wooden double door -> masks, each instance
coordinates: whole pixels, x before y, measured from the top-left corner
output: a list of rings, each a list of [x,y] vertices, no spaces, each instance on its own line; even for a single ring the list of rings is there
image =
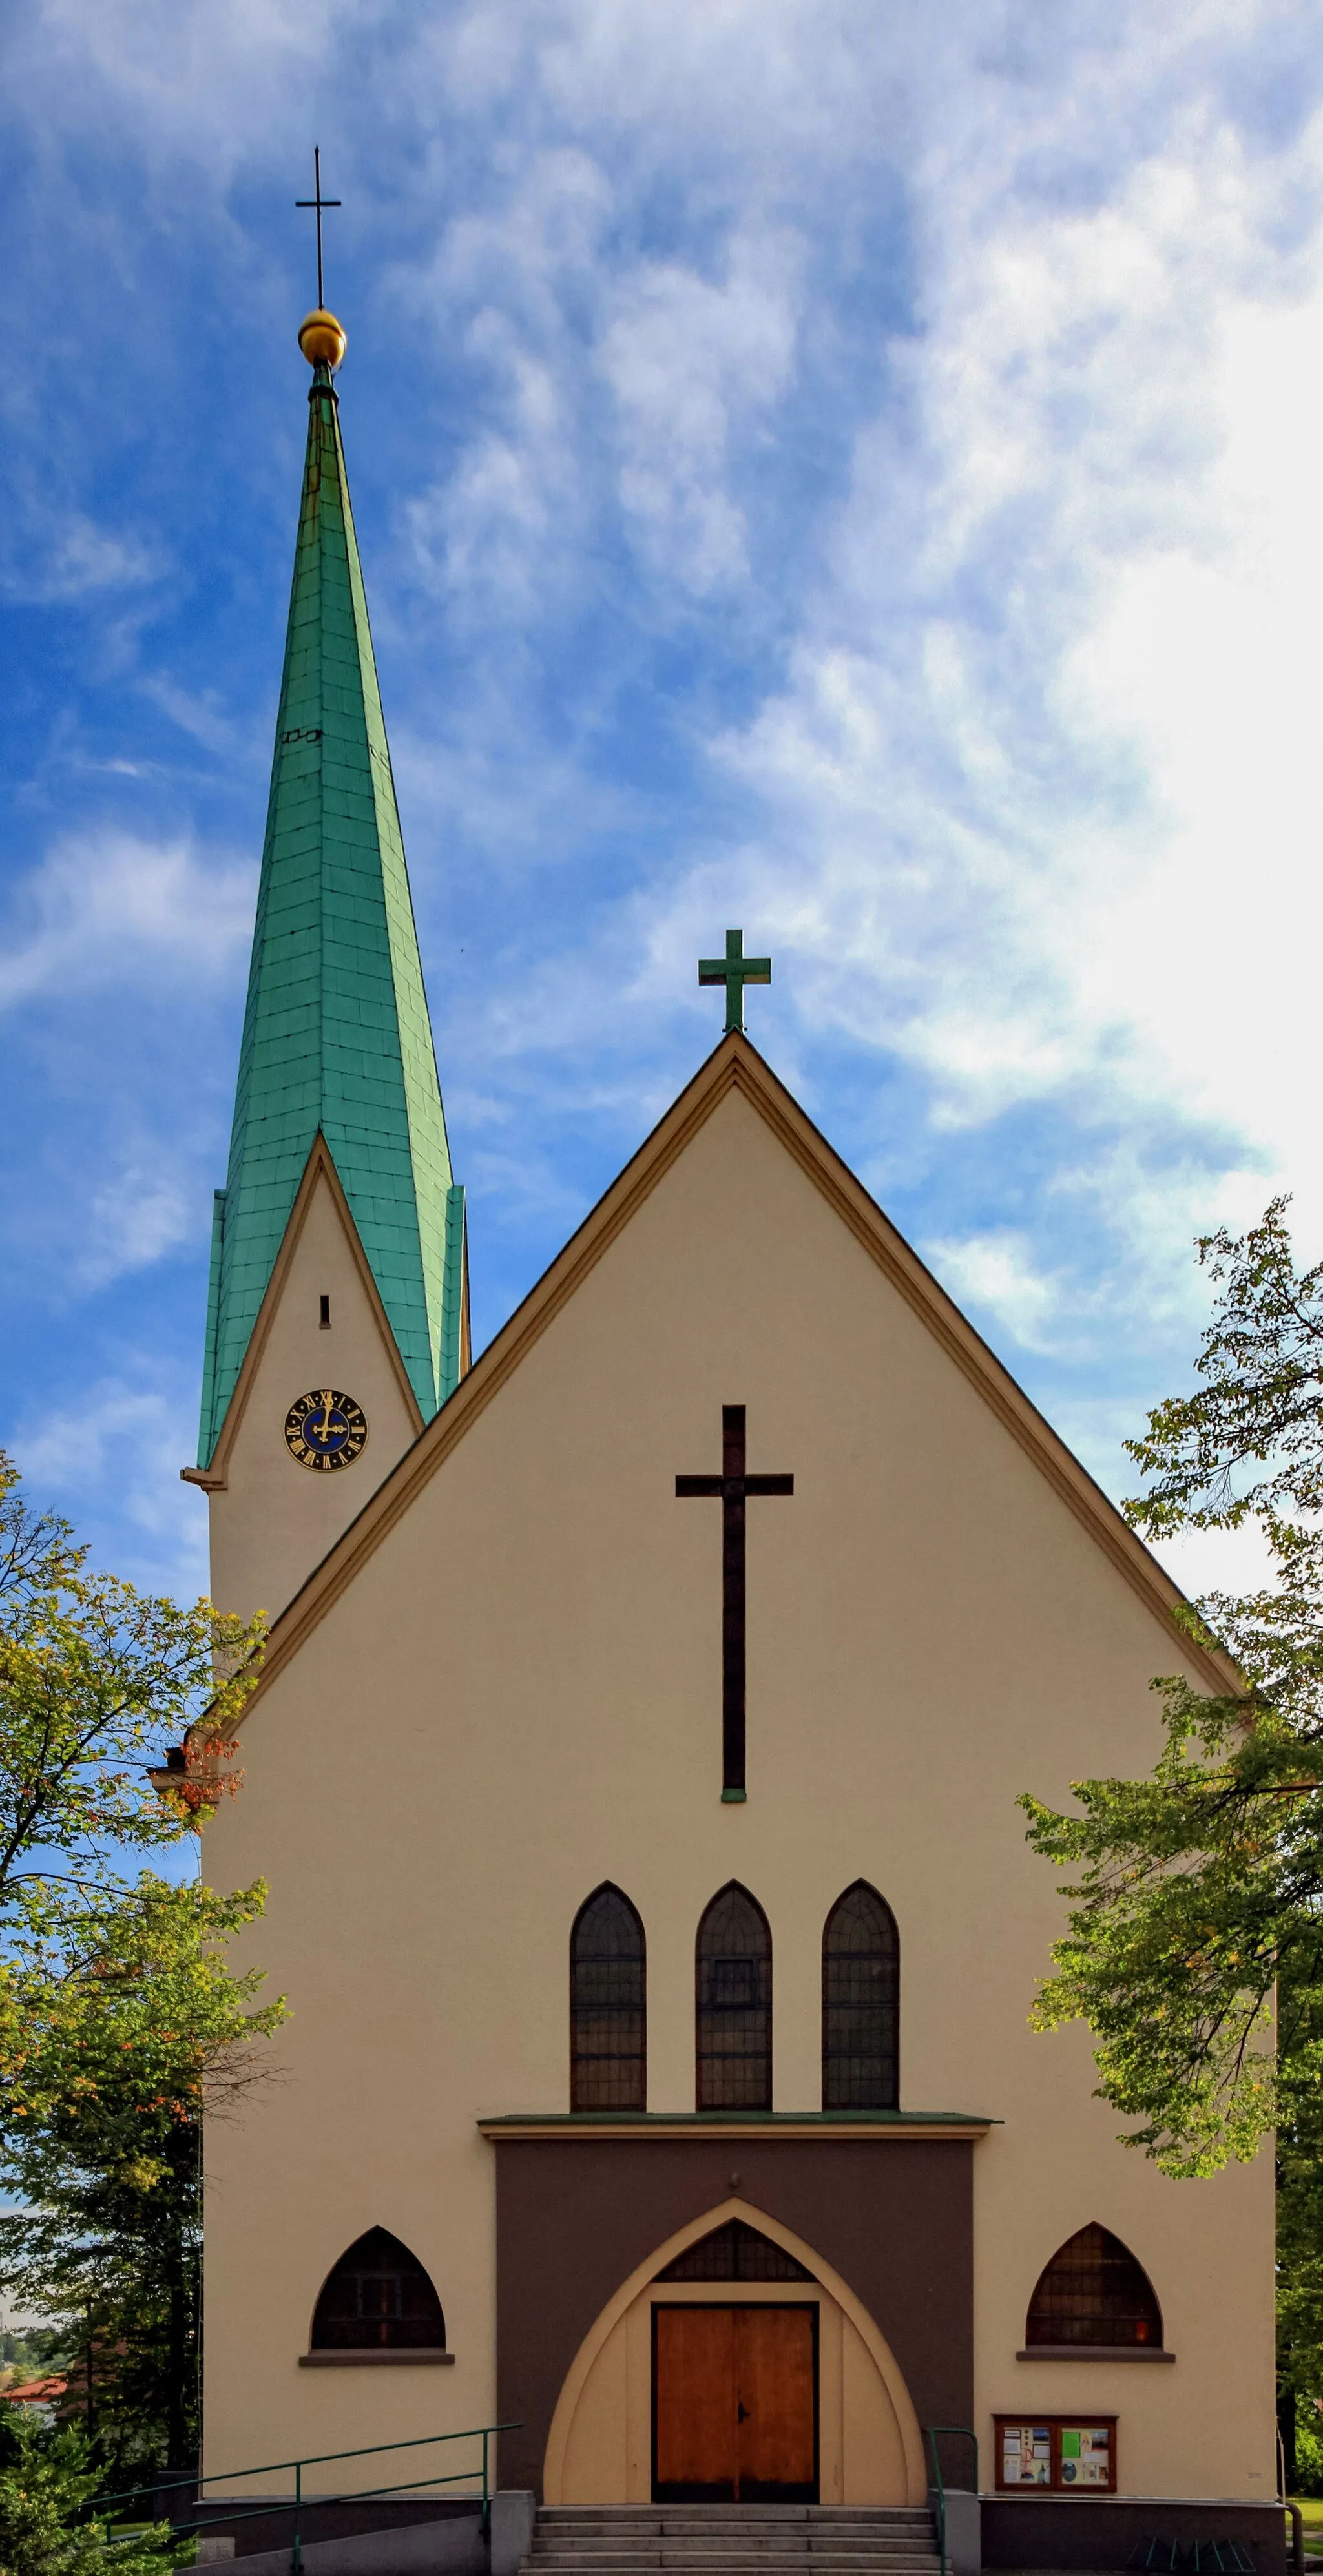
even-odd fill
[[[818,2309],[816,2303],[657,2304],[653,2308],[654,2499],[661,2502],[818,2501]]]

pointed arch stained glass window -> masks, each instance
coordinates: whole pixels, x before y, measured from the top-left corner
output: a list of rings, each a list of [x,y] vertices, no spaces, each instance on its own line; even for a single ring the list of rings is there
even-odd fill
[[[646,1958],[643,1925],[635,1909],[621,1890],[608,1882],[587,1899],[576,1918],[571,1935],[571,2110],[642,2110],[646,2109]]]
[[[782,2247],[742,2220],[732,2219],[691,2244],[656,2276],[662,2282],[730,2282],[811,2281],[815,2275]]]
[[[713,1898],[700,1921],[696,1950],[696,2004],[697,2106],[699,2110],[770,2110],[772,2106],[771,1939],[766,1917],[749,1891],[733,1881]]]
[[[842,1894],[828,1916],[824,1930],[822,1964],[822,2100],[824,2109],[892,2109],[898,2104],[898,1935],[891,1910],[876,1890],[860,1879]]]
[[[1065,2242],[1043,2270],[1031,2299],[1026,2322],[1026,2346],[1139,2347],[1163,2348],[1163,2327],[1160,2307],[1148,2276],[1122,2241],[1097,2223],[1090,2223]]]
[[[445,2348],[445,2327],[440,2303],[430,2276],[405,2245],[386,2230],[374,2226],[348,2248],[329,2274],[316,2303],[310,2339],[311,2350],[423,2349],[437,2352]]]

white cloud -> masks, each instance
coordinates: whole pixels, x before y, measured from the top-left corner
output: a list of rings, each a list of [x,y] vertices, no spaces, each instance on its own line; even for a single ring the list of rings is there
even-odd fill
[[[186,843],[151,843],[122,832],[61,840],[15,890],[10,926],[0,957],[0,1010],[43,999],[113,987],[160,990],[164,981],[214,989],[234,974],[251,938],[255,869],[238,862],[206,865]]]
[[[161,1143],[153,1150],[125,1157],[90,1190],[82,1204],[76,1272],[83,1287],[94,1288],[149,1265],[188,1242],[198,1240],[209,1221],[210,1210],[204,1205],[195,1169],[168,1144]]]
[[[1191,1598],[1200,1598],[1215,1590],[1232,1594],[1271,1587],[1276,1573],[1264,1537],[1256,1524],[1247,1524],[1234,1531],[1194,1531],[1158,1544],[1153,1551],[1172,1577]]]
[[[223,11],[197,0],[49,0],[35,18],[12,20],[7,48],[9,78],[29,103],[41,94],[63,127],[106,117],[107,110],[153,154],[186,146],[198,172],[229,168],[251,147],[255,134],[286,121],[285,79],[305,84],[338,27],[358,16],[357,0],[228,0]]]
[[[577,449],[581,374],[562,306],[570,284],[592,296],[601,229],[609,210],[610,190],[592,159],[579,150],[533,151],[496,212],[462,212],[446,228],[433,261],[422,275],[396,271],[395,286],[403,304],[445,342],[457,333],[485,388],[480,420],[447,473],[405,504],[401,516],[412,570],[424,580],[440,580],[454,615],[527,624],[565,573],[568,559],[583,533],[582,471]]]
[[[1309,1226],[1323,1227],[1313,1113],[1314,966],[1323,920],[1323,747],[1316,603],[1323,580],[1323,500],[1311,441],[1323,385],[1323,248],[1317,219],[1323,126],[1257,154],[1198,94],[1164,112],[1159,80],[1147,104],[1153,140],[1139,151],[1127,126],[1145,65],[1132,49],[1108,77],[1077,61],[1070,85],[990,100],[972,80],[954,106],[954,139],[920,163],[926,329],[892,354],[903,394],[863,427],[826,574],[798,627],[786,682],[743,728],[714,736],[714,758],[763,799],[766,832],[756,866],[739,865],[760,896],[759,935],[792,944],[805,1008],[818,1025],[900,1048],[934,1084],[938,1119],[987,1121],[1015,1104],[1059,1098],[1072,1114],[1221,1128],[1225,1160],[1295,1177]],[[1068,156],[1082,125],[1092,128],[1103,202],[1084,208],[1018,182],[1033,154]]]
[[[140,683],[144,696],[157,705],[179,729],[213,752],[233,755],[238,741],[237,727],[224,712],[220,694],[213,689],[191,694],[160,672],[146,675]]]
[[[532,616],[545,581],[545,548],[557,495],[564,499],[571,479],[560,396],[551,372],[517,344],[501,316],[482,314],[470,331],[470,345],[502,359],[509,384],[506,426],[484,430],[470,443],[453,477],[407,504],[402,518],[419,572],[437,572],[462,613],[506,616],[522,622]]]
[[[1323,579],[1323,501],[1310,433],[1323,401],[1323,262],[1302,299],[1284,311],[1232,311],[1206,388],[1226,441],[1204,488],[1211,528],[1204,546],[1166,551],[1120,572],[1093,628],[1062,669],[1062,702],[1080,726],[1108,727],[1141,756],[1160,823],[1148,868],[1112,911],[1094,919],[1077,983],[1093,1019],[1102,990],[1125,990],[1163,1090],[1197,1114],[1226,1120],[1268,1147],[1305,1188],[1311,1226],[1323,1227],[1323,1181],[1316,1175],[1316,1119],[1301,1050],[1318,1008],[1315,962],[1323,942],[1323,731],[1319,724],[1318,600]]]
[[[744,575],[747,569],[745,518],[728,487],[731,435],[765,412],[786,389],[793,362],[802,246],[782,234],[755,238],[738,232],[729,245],[724,281],[716,284],[675,263],[644,263],[617,281],[598,356],[619,413],[622,455],[619,476],[620,501],[653,570],[701,594]]]
[[[924,1246],[925,1257],[956,1302],[972,1304],[994,1318],[1023,1349],[1042,1351],[1050,1347],[1050,1328],[1061,1301],[1061,1282],[1045,1276],[1036,1268],[1027,1238],[1012,1228],[986,1230],[963,1240],[936,1240]]]
[[[160,551],[133,534],[114,533],[75,509],[48,515],[40,510],[11,512],[4,567],[0,571],[0,588],[13,600],[37,604],[67,603],[95,592],[138,586],[161,576],[164,560]]]
[[[92,1544],[95,1559],[132,1578],[191,1599],[206,1590],[206,1516],[178,1475],[189,1454],[180,1419],[190,1422],[196,1388],[178,1372],[145,1360],[125,1376],[105,1376],[87,1387],[74,1404],[21,1417],[8,1445],[35,1500],[75,1516],[80,1536]],[[106,1545],[107,1523],[118,1531],[111,1556]]]

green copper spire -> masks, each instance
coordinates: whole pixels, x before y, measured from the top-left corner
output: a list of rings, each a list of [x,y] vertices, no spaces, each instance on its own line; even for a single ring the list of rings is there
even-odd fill
[[[298,538],[226,1191],[216,1193],[199,1461],[209,1464],[312,1146],[320,1129],[334,1161],[424,1421],[458,1382],[464,1251],[463,1193],[454,1185],[331,375],[345,342],[333,317],[318,312],[300,335],[315,368]]]

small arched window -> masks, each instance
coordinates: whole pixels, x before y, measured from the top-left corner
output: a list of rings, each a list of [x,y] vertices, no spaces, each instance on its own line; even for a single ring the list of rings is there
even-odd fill
[[[771,1936],[764,1912],[744,1887],[732,1881],[713,1898],[700,1921],[696,1949],[696,2004],[697,2106],[699,2110],[770,2110],[772,2106],[771,2035]]]
[[[656,2276],[661,2282],[764,2281],[811,2281],[815,2276],[784,2248],[739,2219],[730,2220],[690,2245]]]
[[[1090,2223],[1064,2243],[1045,2267],[1034,2290],[1026,2322],[1026,2346],[1099,2347],[1146,2346],[1161,2350],[1163,2341],[1162,2313],[1147,2274],[1123,2242],[1097,2223]]]
[[[582,1905],[571,1932],[571,2108],[575,2112],[610,2109],[643,2111],[646,2107],[646,1963],[643,1925],[634,1907],[618,1888],[608,1883],[596,1890]]]
[[[824,2109],[891,2109],[898,2104],[898,1938],[893,1913],[876,1890],[861,1879],[843,1893],[829,1913],[824,1930],[822,1964],[822,2103]]]
[[[311,2350],[445,2349],[445,2328],[441,2306],[429,2274],[400,2240],[378,2226],[366,2232],[347,2249],[329,2274],[316,2303],[310,2340]]]

